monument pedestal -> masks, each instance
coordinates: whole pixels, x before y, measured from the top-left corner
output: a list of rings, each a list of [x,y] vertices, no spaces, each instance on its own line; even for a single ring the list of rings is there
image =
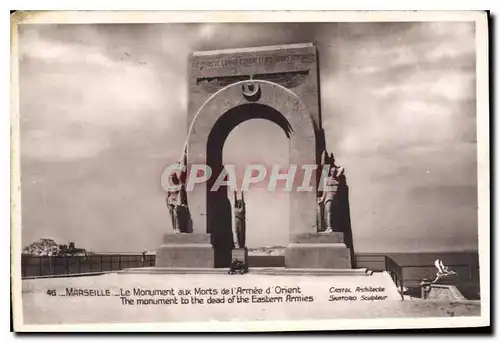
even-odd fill
[[[290,243],[285,250],[285,267],[290,268],[331,269],[352,269],[352,263],[349,249],[344,242],[344,234],[340,232],[336,232],[328,233],[321,232],[317,233],[305,233],[292,236]]]
[[[170,233],[172,234],[165,234],[163,240],[163,245],[158,248],[156,254],[155,267],[196,268],[214,268],[214,251],[211,243],[210,234]]]

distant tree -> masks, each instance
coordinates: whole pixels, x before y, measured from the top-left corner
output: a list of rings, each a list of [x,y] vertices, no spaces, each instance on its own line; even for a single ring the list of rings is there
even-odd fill
[[[69,242],[69,246],[65,244],[58,245],[53,239],[43,238],[38,241],[32,243],[24,248],[22,254],[26,255],[43,256],[57,256],[80,255],[85,255],[92,254],[84,249],[75,247],[75,242]]]
[[[53,239],[43,238],[38,241],[32,243],[24,248],[22,254],[28,255],[45,256],[57,255],[59,247]]]

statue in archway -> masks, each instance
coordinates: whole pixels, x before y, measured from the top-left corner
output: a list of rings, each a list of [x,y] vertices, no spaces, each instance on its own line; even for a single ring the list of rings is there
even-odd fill
[[[320,196],[318,197],[318,201],[320,216],[320,222],[321,230],[328,233],[334,231],[338,232],[342,231],[341,223],[343,214],[341,204],[342,189],[345,183],[344,167],[336,165],[333,153],[328,154],[324,150],[322,157],[322,165],[329,165],[328,175],[324,181],[325,189],[320,189]]]
[[[245,205],[243,191],[241,195],[241,199],[238,200],[236,190],[234,193],[234,207],[235,227],[236,237],[238,248],[245,248],[246,228],[246,209]]]

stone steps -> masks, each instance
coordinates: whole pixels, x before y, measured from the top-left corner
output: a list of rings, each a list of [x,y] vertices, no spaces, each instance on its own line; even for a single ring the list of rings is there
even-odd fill
[[[277,268],[256,267],[249,269],[249,273],[260,275],[289,275],[322,276],[371,276],[374,272],[366,268],[356,269],[314,269],[292,268]],[[145,267],[141,268],[133,268],[125,269],[118,273],[125,274],[227,274],[229,269],[227,268],[194,268],[172,267]]]

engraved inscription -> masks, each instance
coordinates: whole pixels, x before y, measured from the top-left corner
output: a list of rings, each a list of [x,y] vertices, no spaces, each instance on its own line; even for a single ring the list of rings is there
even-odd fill
[[[192,62],[192,69],[220,68],[235,67],[240,65],[247,66],[259,64],[263,64],[288,63],[297,61],[302,62],[308,63],[316,61],[316,56],[313,52],[308,54],[293,55],[277,56],[266,56],[250,57],[234,58],[213,60],[194,62]]]

